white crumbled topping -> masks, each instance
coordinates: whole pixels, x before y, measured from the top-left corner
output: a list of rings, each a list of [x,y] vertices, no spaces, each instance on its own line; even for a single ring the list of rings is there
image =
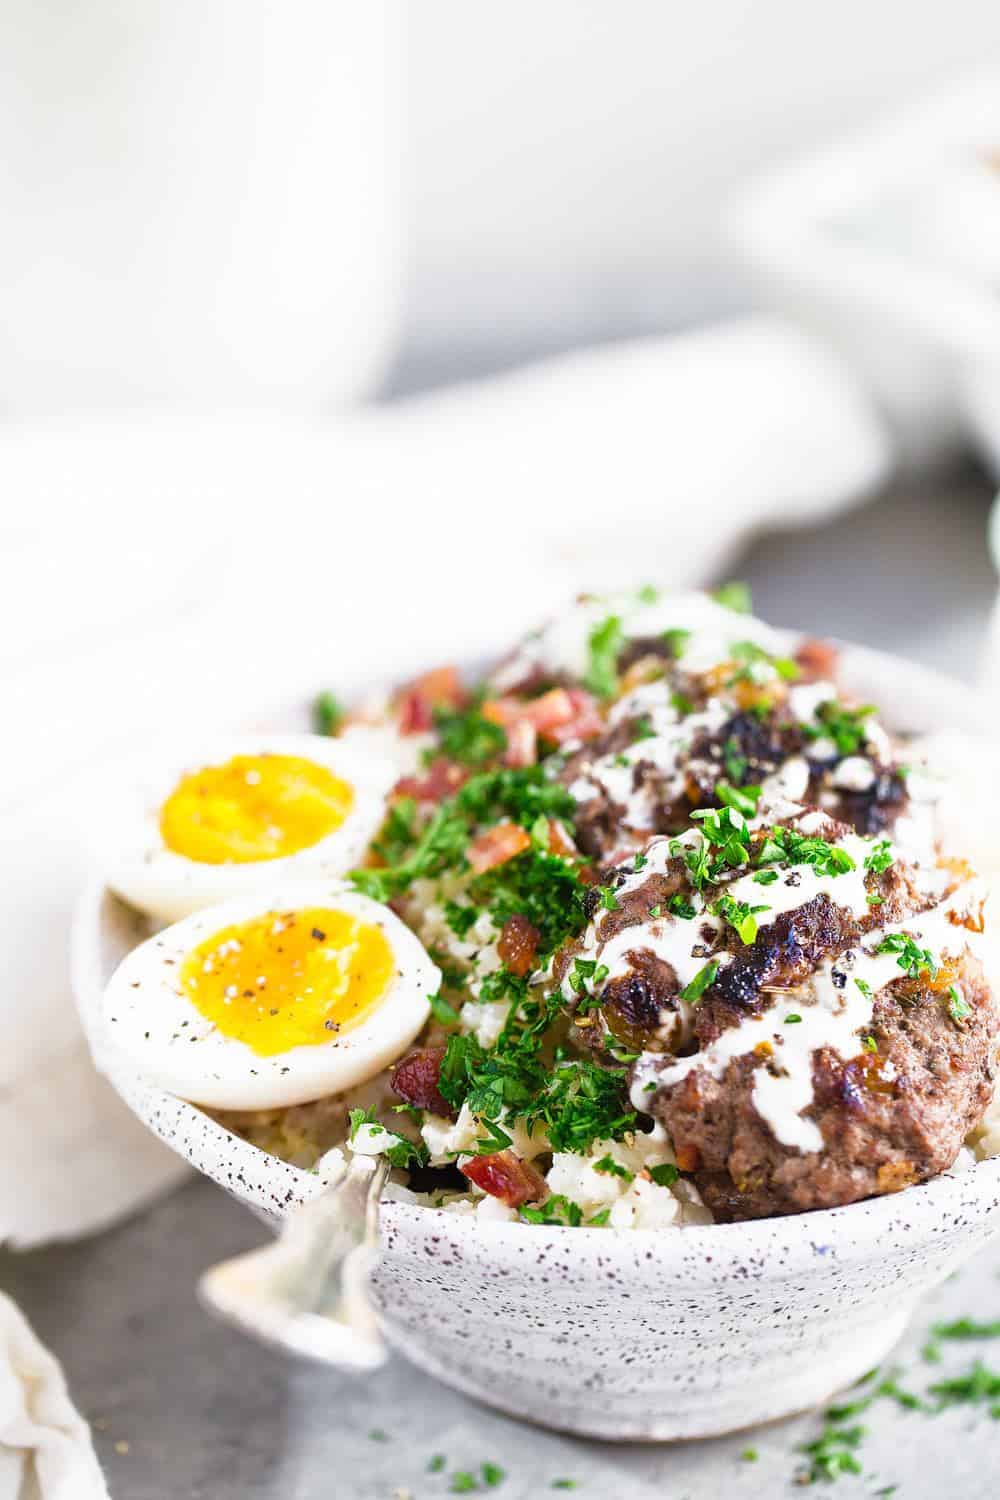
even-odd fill
[[[478,1043],[485,1048],[492,1047],[502,1031],[510,1010],[510,1001],[492,1002],[468,1002],[462,1006],[460,1013],[460,1021],[463,1032],[474,1035]]]
[[[877,773],[870,759],[862,756],[847,756],[834,769],[831,780],[833,785],[838,788],[859,793],[867,791],[874,785]]]

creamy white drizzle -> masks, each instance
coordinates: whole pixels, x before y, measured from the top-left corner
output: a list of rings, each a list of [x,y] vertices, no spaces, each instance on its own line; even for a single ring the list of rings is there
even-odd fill
[[[623,809],[622,822],[629,827],[642,830],[653,827],[657,799],[672,801],[682,793],[686,779],[684,764],[685,753],[699,734],[716,732],[725,722],[729,712],[718,699],[710,699],[704,710],[681,718],[670,705],[663,705],[663,684],[652,684],[659,687],[661,703],[658,717],[651,722],[655,733],[638,739],[622,751],[602,756],[585,766],[569,788],[571,794],[582,806],[602,790]],[[644,784],[634,788],[634,768],[641,764],[653,766],[661,775],[657,788]]]
[[[649,1109],[650,1084],[670,1086],[700,1067],[718,1079],[733,1059],[751,1054],[764,1043],[773,1050],[771,1056],[763,1055],[755,1072],[752,1097],[755,1108],[780,1143],[808,1153],[822,1151],[824,1143],[817,1125],[801,1116],[813,1100],[812,1061],[814,1051],[826,1047],[846,1061],[860,1052],[859,1034],[871,1023],[874,998],[885,985],[903,975],[896,954],[875,952],[888,935],[907,933],[938,960],[959,955],[967,945],[976,953],[982,947],[982,936],[953,922],[978,908],[986,892],[980,881],[971,881],[930,911],[868,933],[859,946],[820,966],[807,985],[784,996],[760,1016],[751,1017],[724,1032],[710,1047],[660,1070],[658,1055],[644,1052],[635,1065],[631,1102],[639,1109]]]
[[[624,639],[658,636],[673,628],[691,631],[683,652],[683,667],[700,673],[728,658],[733,641],[751,640],[773,655],[788,651],[791,635],[775,630],[754,617],[735,614],[704,593],[686,592],[648,601],[632,592],[579,601],[522,642],[514,656],[492,675],[496,690],[506,691],[537,670],[583,677],[589,668],[589,643],[592,632],[612,615],[619,619]]]

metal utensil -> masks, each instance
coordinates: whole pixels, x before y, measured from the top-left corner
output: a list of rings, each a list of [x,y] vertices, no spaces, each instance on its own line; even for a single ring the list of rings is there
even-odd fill
[[[379,1199],[390,1168],[383,1158],[356,1157],[319,1195],[290,1213],[274,1243],[215,1265],[201,1276],[197,1290],[206,1308],[268,1344],[320,1362],[348,1369],[375,1369],[386,1360],[386,1351],[367,1293],[367,1279],[377,1259]]]

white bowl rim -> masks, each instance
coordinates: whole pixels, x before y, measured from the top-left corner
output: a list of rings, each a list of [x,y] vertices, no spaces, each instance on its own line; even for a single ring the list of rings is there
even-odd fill
[[[932,1226],[946,1222],[953,1209],[995,1217],[1000,1232],[1000,1156],[965,1167],[949,1169],[924,1183],[888,1194],[833,1208],[735,1223],[647,1229],[552,1225],[532,1226],[520,1222],[480,1220],[478,1216],[387,1198],[382,1205],[382,1233],[420,1240],[430,1236],[464,1246],[494,1246],[521,1252],[538,1246],[537,1231],[541,1226],[559,1242],[571,1234],[575,1260],[598,1266],[611,1255],[631,1245],[640,1259],[662,1262],[684,1257],[686,1279],[699,1279],[692,1266],[700,1266],[705,1284],[718,1281],[721,1261],[778,1258],[780,1279],[791,1279],[826,1254],[836,1258],[838,1265],[870,1258],[872,1242],[885,1242],[886,1233],[917,1233],[920,1222]],[[279,1216],[323,1190],[318,1174],[294,1166],[235,1136],[194,1106],[135,1077],[117,1076],[112,1057],[102,1053],[98,1019],[105,981],[100,951],[105,902],[116,899],[100,877],[93,877],[80,896],[71,929],[71,982],[80,1017],[97,1066],[147,1127],[204,1174],[271,1217]],[[903,658],[838,640],[837,644],[857,665],[903,672],[920,680],[938,701],[962,704],[970,717],[977,694],[963,682]],[[193,1135],[212,1145],[219,1160],[228,1162],[225,1174],[199,1162],[199,1152],[178,1142]]]

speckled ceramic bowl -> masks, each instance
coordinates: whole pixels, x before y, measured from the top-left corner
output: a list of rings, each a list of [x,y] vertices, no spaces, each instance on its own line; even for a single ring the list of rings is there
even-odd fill
[[[555,1228],[489,1223],[399,1202],[384,1204],[382,1257],[374,1290],[388,1339],[421,1367],[456,1387],[520,1417],[577,1433],[613,1439],[670,1439],[712,1435],[773,1419],[816,1404],[881,1360],[899,1337],[918,1299],[1000,1229],[1000,1158],[891,1196],[839,1209],[745,1224],[648,1231]],[[74,973],[78,1002],[98,1065],[133,1111],[163,1140],[252,1209],[273,1221],[319,1189],[319,1180],[233,1137],[193,1107],[145,1084],[104,1046],[98,1021],[101,990],[114,967],[141,935],[132,912],[97,885],[83,899],[74,934]],[[974,734],[982,721],[974,697],[958,684],[892,658],[849,648],[843,661],[844,680],[863,697],[879,700],[890,725],[917,731],[947,722]]]

